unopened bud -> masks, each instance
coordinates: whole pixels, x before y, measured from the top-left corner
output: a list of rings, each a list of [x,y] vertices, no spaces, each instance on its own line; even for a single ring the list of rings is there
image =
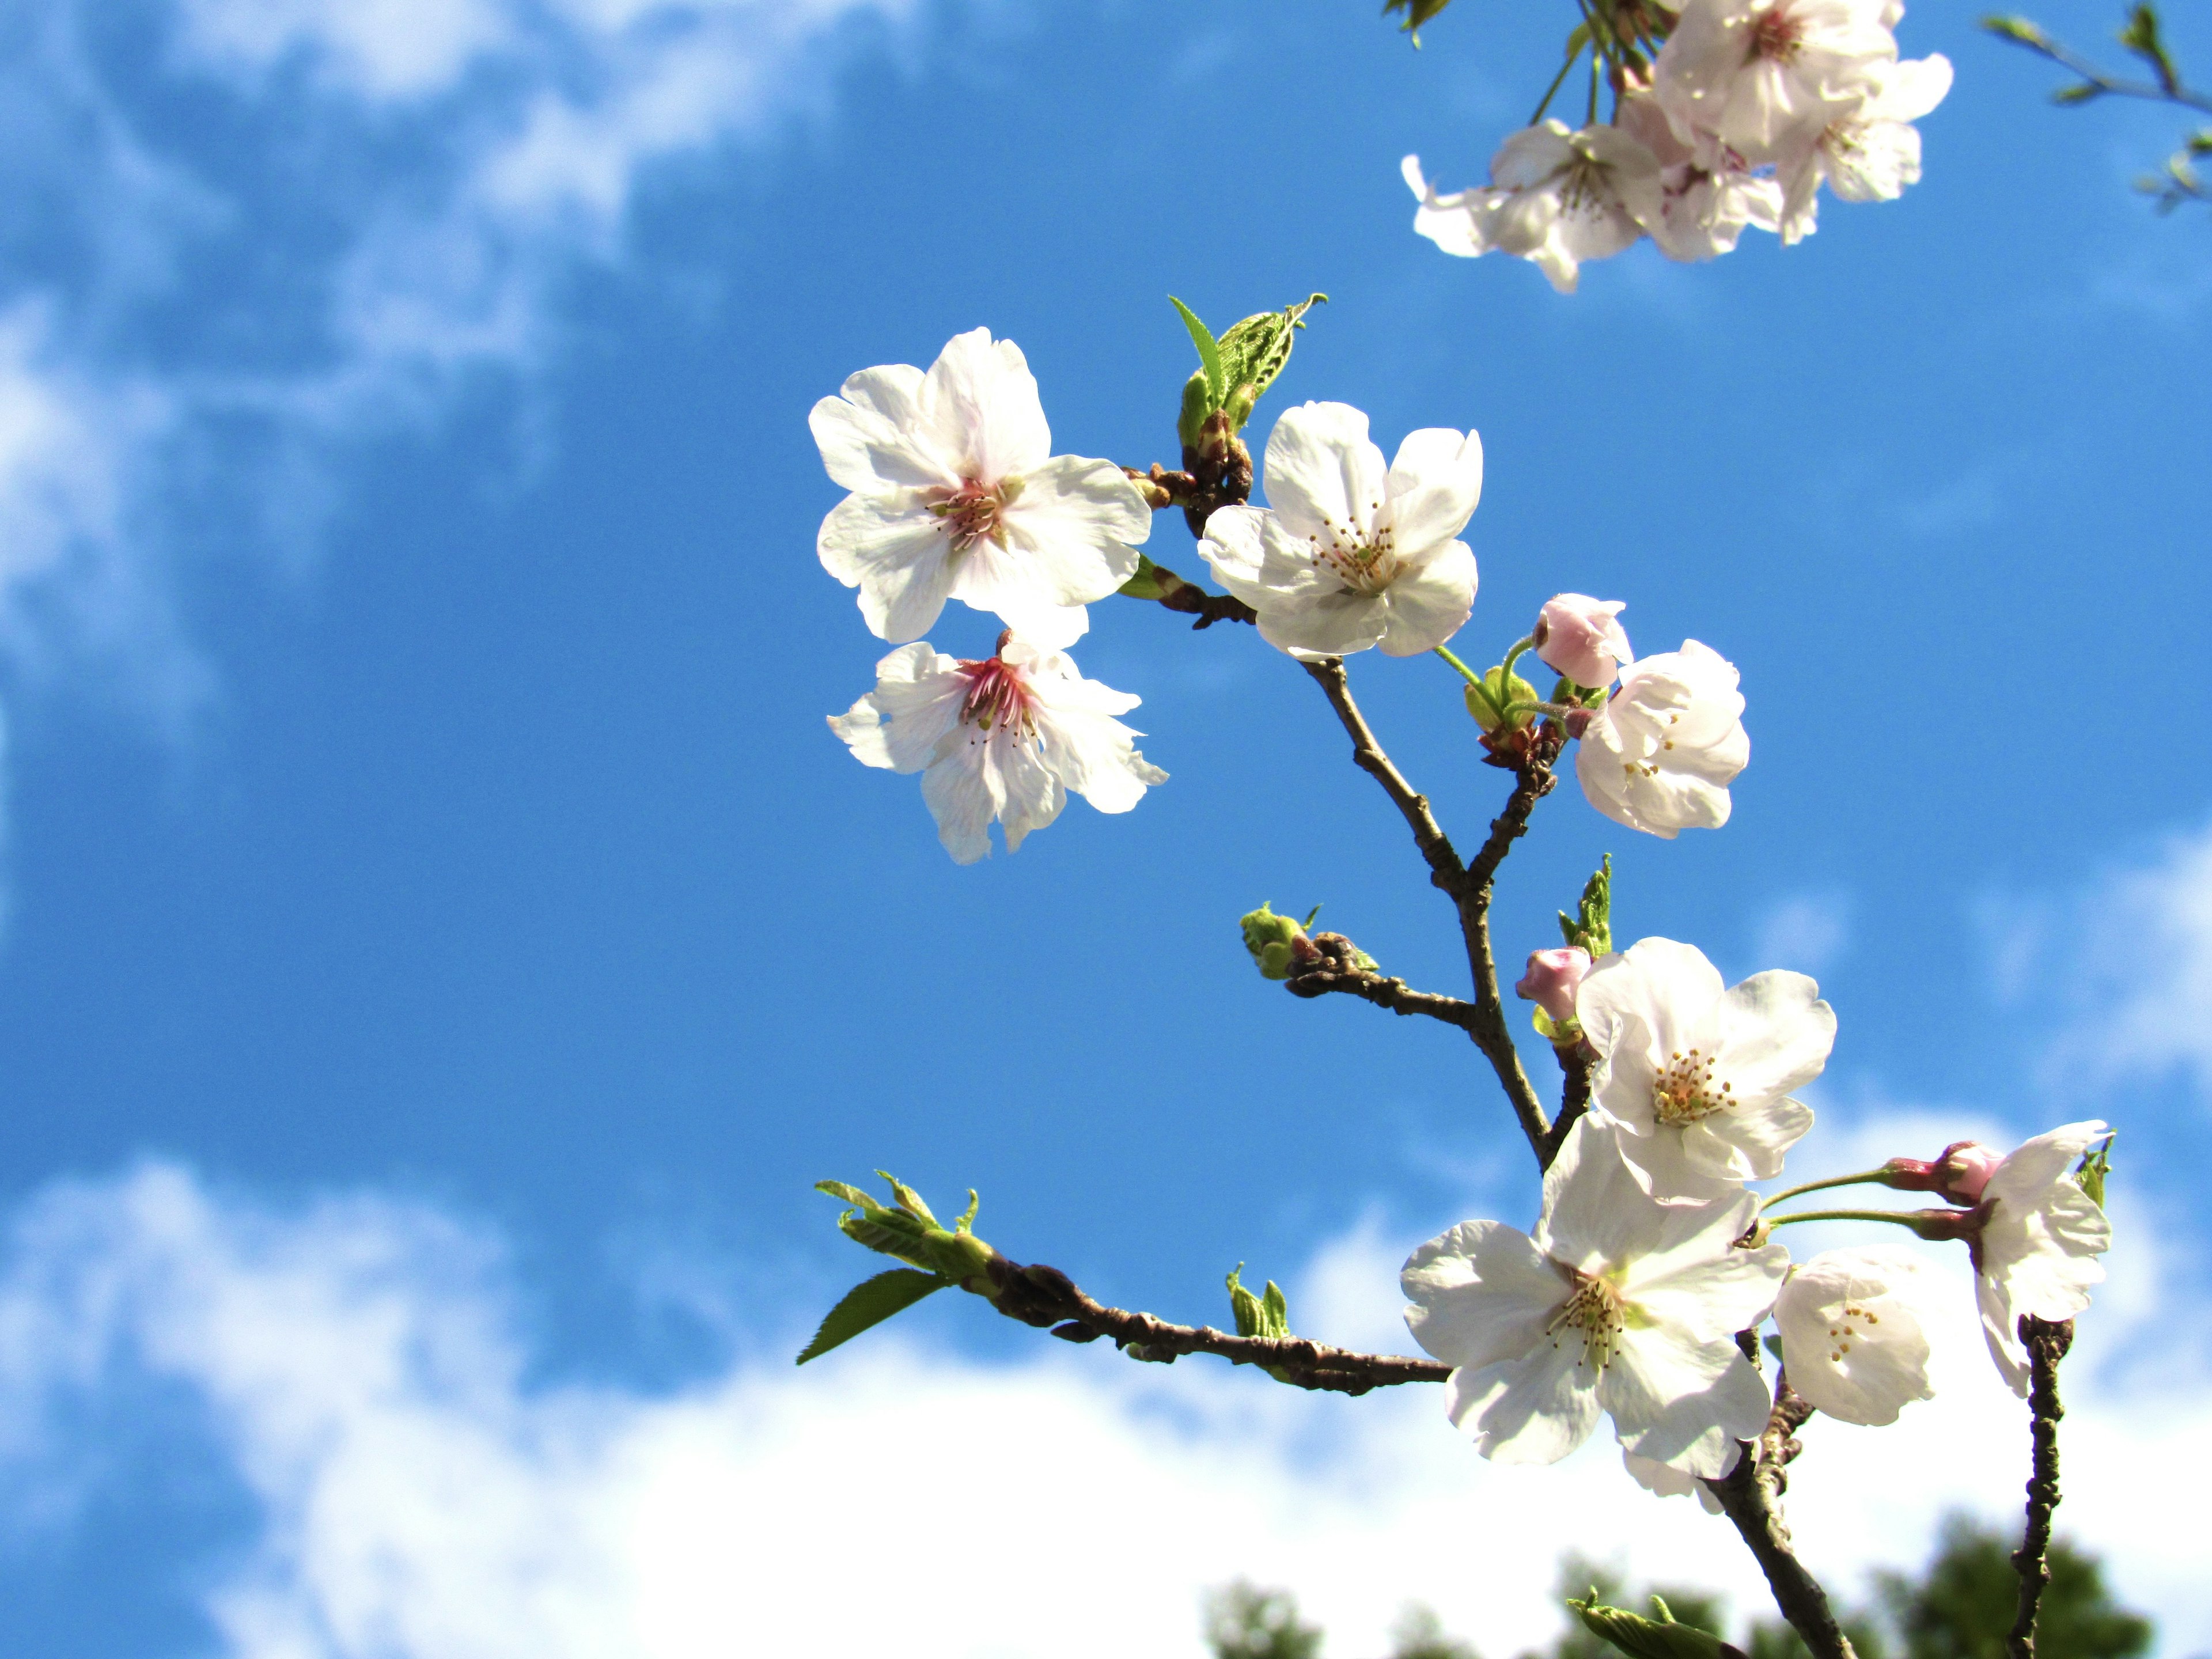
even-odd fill
[[[1544,605],[1532,634],[1537,656],[1555,672],[1582,686],[1595,689],[1610,685],[1622,667],[1634,660],[1626,635],[1617,617],[1626,602],[1598,600],[1583,594],[1565,593],[1556,596]]]
[[[1894,1158],[1882,1166],[1882,1184],[1896,1190],[1933,1191],[1961,1207],[1971,1208],[1978,1204],[1989,1180],[2004,1156],[1983,1144],[1964,1140],[1948,1146],[1935,1161]]]
[[[1485,734],[1496,733],[1501,727],[1526,724],[1532,717],[1528,709],[1510,716],[1508,712],[1515,703],[1532,704],[1539,701],[1534,686],[1516,674],[1507,674],[1501,665],[1487,671],[1480,684],[1469,684],[1463,693],[1468,711]]]
[[[1273,981],[1289,980],[1299,963],[1314,959],[1317,953],[1299,921],[1273,912],[1269,902],[1265,904],[1240,919],[1243,941],[1264,979]]]
[[[1559,947],[1530,953],[1525,975],[1514,988],[1520,998],[1536,1003],[1555,1028],[1565,1030],[1576,1018],[1576,994],[1593,960],[1586,951],[1575,947]]]

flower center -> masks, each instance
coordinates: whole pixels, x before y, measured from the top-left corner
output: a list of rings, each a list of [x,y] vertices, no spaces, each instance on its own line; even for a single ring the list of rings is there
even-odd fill
[[[1010,475],[994,488],[975,478],[964,478],[957,487],[933,486],[922,492],[928,510],[940,520],[940,529],[953,541],[955,551],[964,551],[979,541],[988,539],[1003,549],[1006,544],[1006,531],[1002,520],[1005,510],[1021,493],[1022,479]]]
[[[1581,1364],[1587,1364],[1594,1371],[1601,1371],[1617,1349],[1626,1321],[1620,1293],[1604,1278],[1567,1268],[1575,1289],[1547,1328],[1554,1347],[1579,1332],[1584,1344]]]
[[[1838,1324],[1828,1328],[1828,1335],[1832,1343],[1832,1361],[1839,1363],[1849,1352],[1853,1340],[1865,1339],[1867,1328],[1879,1323],[1878,1316],[1862,1304],[1847,1300],[1844,1304]]]
[[[1653,1101],[1656,1115],[1661,1124],[1684,1124],[1695,1121],[1735,1105],[1729,1084],[1723,1080],[1715,1089],[1713,1077],[1715,1062],[1693,1048],[1686,1054],[1677,1050],[1654,1084]]]
[[[1785,8],[1778,5],[1762,13],[1752,27],[1747,61],[1765,61],[1786,64],[1795,60],[1802,46],[1803,27],[1802,21]]]
[[[962,660],[957,671],[969,680],[969,688],[959,711],[962,723],[976,726],[987,733],[993,731],[1024,732],[1034,730],[1033,699],[1018,670],[996,656],[981,661]]]
[[[1340,528],[1333,523],[1325,526],[1328,538],[1310,537],[1314,563],[1336,576],[1346,592],[1370,596],[1382,592],[1401,574],[1402,567],[1395,553],[1394,532],[1387,526],[1364,535],[1347,525]]]

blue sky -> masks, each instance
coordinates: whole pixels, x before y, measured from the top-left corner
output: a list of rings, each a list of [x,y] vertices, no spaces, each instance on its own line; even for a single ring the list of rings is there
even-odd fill
[[[2126,1280],[2095,1375],[2112,1423],[2193,1425],[2212,1390],[2185,1267],[2207,1244],[2189,1183],[2212,1143],[2212,852],[2205,692],[2190,645],[2209,601],[2200,426],[2212,297],[2203,215],[2157,220],[2127,187],[2178,130],[2157,112],[2048,109],[2045,69],[1930,6],[1905,20],[1905,49],[1950,54],[1959,87],[1925,128],[1929,177],[1899,204],[1829,208],[1816,238],[1683,269],[1637,249],[1560,298],[1524,264],[1449,260],[1411,234],[1400,155],[1456,187],[1549,78],[1560,21],[1456,8],[1415,53],[1358,3],[935,5],[919,0],[46,3],[0,9],[11,183],[0,216],[0,647],[5,647],[8,917],[0,942],[0,1198],[9,1206],[0,1575],[11,1650],[44,1654],[520,1653],[307,1547],[354,1492],[272,1425],[338,1413],[353,1370],[242,1371],[237,1353],[406,1353],[395,1393],[544,1497],[548,1413],[594,1446],[712,1419],[921,1456],[900,1400],[974,1429],[928,1452],[1007,1505],[1038,1501],[990,1426],[1044,1411],[1088,1483],[1127,1456],[1236,1458],[1206,1559],[1153,1560],[1162,1640],[1194,1640],[1185,1572],[1297,1578],[1352,1632],[1388,1613],[1349,1564],[1391,1560],[1390,1595],[1475,1595],[1402,1548],[1492,1479],[1428,1412],[1388,1407],[1389,1499],[1340,1474],[1371,1430],[1232,1376],[1138,1378],[939,1297],[866,1352],[789,1375],[794,1339],[866,1267],[810,1183],[887,1166],[934,1195],[981,1188],[983,1235],[1121,1302],[1214,1319],[1233,1262],[1307,1286],[1315,1333],[1394,1342],[1395,1260],[1452,1220],[1534,1208],[1510,1120],[1463,1043],[1363,1007],[1299,1005],[1250,974],[1234,920],[1261,898],[1323,915],[1416,985],[1460,989],[1450,921],[1304,676],[1244,630],[1193,635],[1154,606],[1100,605],[1077,660],[1146,702],[1133,720],[1171,780],[1123,818],[1077,806],[1013,857],[953,867],[911,783],[855,767],[821,721],[869,686],[881,650],[811,550],[832,503],[803,418],[846,375],[984,324],[1026,349],[1063,452],[1165,461],[1188,352],[1167,293],[1218,322],[1327,290],[1260,428],[1290,399],[1355,402],[1388,447],[1414,426],[1477,427],[1488,455],[1468,655],[1492,660],[1558,589],[1622,597],[1640,649],[1702,638],[1742,667],[1754,753],[1723,833],[1632,839],[1563,787],[1506,871],[1500,954],[1533,949],[1601,852],[1616,856],[1619,927],[1695,940],[1729,971],[1813,970],[1842,1021],[1816,1132],[1881,1157],[2101,1113],[2123,1125]],[[1394,752],[1466,842],[1503,796],[1441,665],[1366,659],[1353,682]],[[714,1603],[713,1562],[666,1605],[627,1589],[556,1619],[529,1570],[491,1573],[578,1652],[774,1647],[774,1617]],[[1931,1509],[1995,1487],[1909,1485],[1910,1536],[1840,1493],[1833,1545],[1849,1568],[1910,1557]],[[1588,1464],[1593,1547],[1635,1547],[1678,1519]],[[774,1460],[739,1434],[720,1502],[763,1513]],[[928,1652],[1032,1653],[1018,1621],[962,1635],[949,1602]],[[1547,1616],[1530,1593],[1474,1636],[1494,1659]],[[2168,1653],[2212,1644],[2202,1591],[2169,1613]],[[1741,1591],[1731,1541],[1663,1559]],[[979,655],[996,624],[955,608],[933,640]],[[1195,575],[1188,535],[1163,514],[1148,552]],[[2113,20],[2071,3],[2045,20],[2087,41]],[[2130,1568],[2138,1600],[2173,1588],[2152,1550]],[[821,1553],[798,1518],[775,1534],[793,1561]],[[2203,1472],[2197,1430],[2163,1459]]]

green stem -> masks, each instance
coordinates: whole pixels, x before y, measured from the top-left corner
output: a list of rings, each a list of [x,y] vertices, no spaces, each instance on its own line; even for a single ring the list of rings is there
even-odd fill
[[[1446,647],[1440,646],[1433,648],[1434,653],[1461,675],[1471,684],[1479,688],[1484,688],[1484,678],[1474,671]]]
[[[1884,1168],[1804,1183],[1761,1198],[1762,1207],[1781,1203],[1812,1192],[1855,1184],[1872,1183],[1882,1181],[1887,1172]]]
[[[1510,682],[1518,657],[1534,647],[1535,642],[1533,635],[1522,637],[1510,649],[1502,664],[1500,674],[1501,690]]]
[[[1577,52],[1567,55],[1560,70],[1548,88],[1527,125],[1533,127],[1541,121],[1550,103],[1559,89],[1580,54]]]
[[[1797,1222],[1849,1220],[1882,1222],[1902,1225],[1918,1232],[1921,1224],[1917,1213],[1899,1212],[1846,1209],[1793,1212],[1784,1216],[1760,1218],[1769,1227],[1776,1227]]]

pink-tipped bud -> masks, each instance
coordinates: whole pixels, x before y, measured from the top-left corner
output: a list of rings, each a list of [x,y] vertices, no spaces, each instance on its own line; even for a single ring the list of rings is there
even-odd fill
[[[1567,736],[1571,738],[1578,739],[1583,736],[1594,717],[1594,711],[1584,708],[1571,710],[1565,717],[1563,723]]]
[[[1971,1209],[1978,1204],[1991,1175],[2003,1160],[2003,1155],[1979,1143],[1961,1140],[1947,1147],[1936,1161],[1893,1158],[1882,1168],[1882,1183],[1894,1189],[1937,1192],[1954,1205]]]
[[[1556,672],[1582,686],[1596,689],[1610,686],[1622,667],[1635,660],[1626,635],[1617,617],[1626,602],[1601,601],[1583,594],[1563,593],[1545,603],[1532,634],[1537,656]]]
[[[1575,1018],[1577,993],[1593,961],[1588,952],[1577,947],[1565,946],[1531,953],[1526,973],[1515,988],[1518,997],[1537,1003],[1555,1026],[1564,1027]]]

